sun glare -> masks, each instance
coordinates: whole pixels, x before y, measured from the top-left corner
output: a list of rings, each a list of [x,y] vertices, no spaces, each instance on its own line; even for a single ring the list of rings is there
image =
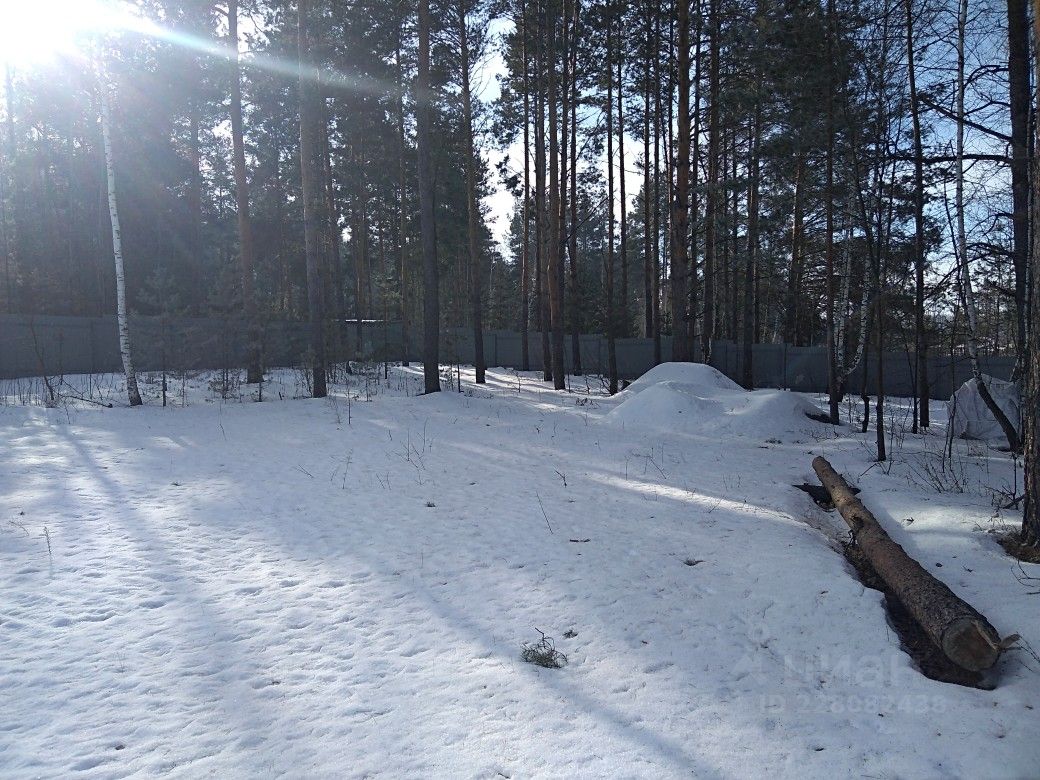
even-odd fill
[[[24,66],[46,63],[60,56],[88,50],[91,38],[95,35],[125,27],[127,21],[134,18],[125,4],[116,0],[0,0],[0,61],[13,66]]]

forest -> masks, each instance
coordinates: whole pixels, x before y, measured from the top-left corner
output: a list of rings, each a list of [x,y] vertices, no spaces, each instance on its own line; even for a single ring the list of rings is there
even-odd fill
[[[243,777],[1028,777],[1036,774],[1040,489],[1040,0],[157,0],[7,0],[0,9],[0,774],[10,778],[151,775]]]
[[[311,321],[315,393],[321,395],[331,321],[398,321],[406,343],[422,339],[429,390],[437,389],[438,335],[446,326],[520,331],[524,369],[530,368],[529,341],[540,339],[544,378],[563,388],[564,358],[581,374],[580,333],[605,334],[610,390],[617,390],[616,338],[653,338],[655,359],[711,361],[712,341],[725,338],[743,346],[743,385],[754,387],[753,344],[826,345],[832,419],[847,392],[876,395],[879,419],[884,386],[849,388],[852,370],[887,350],[905,351],[913,365],[916,429],[929,427],[929,353],[963,357],[980,377],[979,356],[1014,355],[1013,382],[1024,377],[1027,362],[1032,91],[1028,5],[923,0],[588,3],[572,0],[390,4],[380,2],[144,0],[119,7],[86,48],[57,49],[49,60],[5,65],[2,217],[4,258],[0,304],[7,313],[93,315],[120,313],[235,315],[250,335],[249,381],[261,376],[261,323],[274,319]],[[477,382],[485,369],[482,339],[475,337]],[[122,260],[111,263],[116,209]],[[1014,451],[1021,435],[999,415]],[[661,334],[671,335],[670,354],[662,354]]]

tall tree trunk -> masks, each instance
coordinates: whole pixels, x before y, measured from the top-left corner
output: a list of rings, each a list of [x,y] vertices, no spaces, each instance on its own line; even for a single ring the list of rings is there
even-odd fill
[[[522,62],[523,72],[523,143],[524,165],[523,194],[523,243],[521,251],[521,325],[522,370],[530,371],[529,338],[530,306],[530,211],[531,200],[530,183],[530,89],[528,47],[529,36],[527,2],[522,0],[521,5]]]
[[[204,251],[202,229],[202,219],[203,183],[200,132],[201,99],[196,95],[190,99],[188,123],[189,127],[189,162],[191,166],[187,198],[191,224],[190,228],[191,264],[194,273],[201,279],[206,267],[203,257]],[[193,60],[194,64],[193,70],[196,83],[201,83],[202,77],[197,66],[197,60]]]
[[[463,146],[467,209],[467,242],[469,265],[471,311],[474,347],[475,380],[477,384],[486,384],[483,342],[482,304],[483,290],[483,266],[479,242],[479,206],[476,189],[475,153],[472,99],[470,87],[470,64],[466,1],[460,0],[457,7],[458,21],[458,33],[460,37],[460,56],[463,111]]]
[[[335,317],[337,321],[337,336],[341,323],[346,319],[345,286],[343,264],[341,254],[341,234],[339,220],[339,215],[331,153],[329,117],[327,109],[323,114],[321,126],[322,164],[324,186],[324,209],[327,220],[326,230],[327,236],[327,261],[334,288],[330,303],[334,308]]]
[[[231,86],[230,113],[239,242],[239,254],[243,313],[247,329],[247,383],[254,384],[262,381],[260,329],[255,295],[254,274],[254,245],[249,202],[249,189],[244,150],[241,81],[238,44],[238,0],[228,0],[227,10],[229,47],[231,63]]]
[[[577,248],[578,244],[577,171],[577,107],[579,94],[577,71],[578,35],[580,16],[580,0],[571,0],[572,12],[572,20],[570,56],[570,160],[569,172],[570,176],[570,227],[569,231],[570,285],[572,332],[572,370],[575,375],[581,375],[583,371],[580,348],[580,335],[582,327],[581,299],[578,281],[578,261]]]
[[[752,121],[749,155],[747,253],[746,251],[743,286],[742,321],[743,369],[742,384],[749,390],[754,389],[753,356],[752,344],[754,339],[753,296],[755,291],[753,282],[756,272],[759,247],[759,158],[762,118],[761,96],[756,89],[754,115]]]
[[[1009,95],[1011,130],[1012,230],[1013,234],[1012,253],[1015,278],[1016,338],[1016,362],[1011,379],[1016,380],[1026,372],[1026,354],[1029,265],[1030,152],[1028,142],[1030,114],[1029,32],[1027,0],[1007,0],[1007,21],[1009,41],[1008,58]]]
[[[14,111],[14,89],[11,64],[5,63],[5,101],[6,107],[5,130],[5,168],[0,174],[5,178],[6,190],[2,193],[5,249],[4,263],[5,293],[8,313],[14,313],[16,309],[14,294],[15,281],[18,265],[18,179],[16,174],[17,156]]]
[[[625,39],[622,35],[622,25],[619,17],[617,53],[617,107],[619,175],[619,228],[621,279],[619,294],[620,336],[628,337],[630,329],[630,321],[628,301],[629,293],[629,282],[627,226],[627,203],[624,143],[625,128],[623,90],[624,86],[623,69]]]
[[[825,314],[826,334],[829,417],[832,425],[839,424],[840,403],[835,320],[835,273],[834,250],[834,172],[835,138],[834,72],[835,68],[835,31],[836,17],[834,0],[827,0],[827,127],[825,229],[826,277],[826,310]]]
[[[431,145],[433,97],[430,79],[430,17],[429,0],[418,0],[418,60],[416,90],[416,114],[421,243],[422,251],[424,288],[423,294],[424,344],[423,356],[425,393],[440,392],[439,361],[439,276],[435,216],[435,184],[433,176]]]
[[[1022,532],[1022,541],[1040,548],[1040,261],[1040,230],[1035,228],[1040,225],[1040,175],[1032,178],[1032,241],[1029,305],[1026,331],[1028,335],[1027,372],[1025,378],[1025,400],[1023,415],[1025,439],[1024,452],[1024,471],[1025,493]],[[1033,60],[1036,98],[1040,102],[1040,0],[1033,0]],[[1040,123],[1034,123],[1034,148],[1040,148]]]
[[[324,321],[324,297],[321,280],[319,236],[321,218],[320,151],[319,125],[321,116],[317,66],[309,62],[312,55],[310,0],[298,0],[298,53],[300,73],[299,89],[300,117],[300,146],[308,309],[311,330],[312,374],[312,396],[318,398],[327,396]]]
[[[536,0],[537,25],[535,39],[536,43],[535,62],[536,81],[535,112],[535,139],[536,275],[536,306],[541,340],[543,381],[553,381],[550,340],[549,304],[547,292],[547,267],[549,231],[546,197],[546,151],[545,112],[546,94],[544,81],[547,67],[545,51],[546,29],[546,17],[545,0]]]
[[[957,133],[956,146],[957,164],[956,187],[957,239],[959,257],[961,297],[965,311],[967,328],[966,339],[973,375],[981,398],[1002,429],[1012,452],[1021,451],[1020,441],[1015,427],[992,397],[981,371],[978,344],[978,322],[972,282],[965,224],[964,193],[964,136],[965,50],[965,41],[968,12],[968,0],[960,0],[958,22],[957,67]]]
[[[653,4],[647,1],[644,4],[644,39],[643,130],[643,255],[643,277],[644,317],[643,336],[648,339],[653,337],[653,291],[652,287],[653,277],[651,218],[651,104],[652,14]]]
[[[791,234],[791,263],[787,283],[785,315],[784,342],[791,344],[799,344],[798,294],[800,289],[802,264],[801,247],[804,192],[804,172],[805,158],[803,154],[799,154],[796,161],[794,189],[794,211]]]
[[[402,366],[409,366],[410,330],[410,309],[408,292],[410,279],[407,266],[407,236],[406,175],[405,159],[406,153],[406,141],[404,119],[404,97],[402,51],[402,42],[399,37],[396,54],[397,76],[397,101],[398,161],[398,201],[399,215],[398,238],[399,260],[399,286],[402,346]]]
[[[916,82],[913,0],[905,0],[907,51],[907,68],[914,153],[914,212],[915,330],[915,372],[917,396],[915,418],[912,428],[913,433],[917,433],[919,428],[928,428],[930,424],[930,390],[928,374],[928,340],[925,328],[924,306],[925,296],[925,264],[923,150],[919,100]]]
[[[139,390],[133,361],[126,298],[124,267],[121,240],[121,232],[117,202],[115,169],[111,136],[111,114],[109,105],[108,86],[103,75],[99,90],[101,110],[101,122],[107,182],[108,205],[110,217],[116,288],[117,320],[121,358],[125,375],[129,405],[134,406],[142,405],[142,400]]]
[[[688,283],[689,262],[687,252],[688,241],[690,153],[691,136],[690,121],[690,28],[689,2],[679,0],[677,4],[678,39],[677,67],[678,71],[678,85],[677,148],[675,154],[675,183],[671,211],[670,260],[673,331],[672,357],[673,361],[691,361],[693,348],[688,339],[688,318],[696,315],[688,310]]]
[[[719,109],[720,87],[719,83],[720,35],[720,0],[709,0],[709,94],[707,182],[705,212],[705,230],[703,304],[703,322],[701,336],[701,358],[704,363],[711,363],[711,342],[714,336],[715,304],[715,282],[717,247],[717,221],[719,178],[719,148],[720,142]]]
[[[547,27],[547,52],[549,128],[549,237],[547,274],[552,334],[551,355],[551,365],[555,390],[565,389],[564,352],[564,329],[562,319],[562,283],[561,246],[562,242],[561,223],[559,127],[559,107],[556,59],[556,38],[557,12],[556,1],[552,0]]]
[[[608,225],[607,248],[605,263],[605,299],[606,331],[608,358],[608,388],[611,395],[618,391],[618,384],[615,337],[616,327],[614,270],[615,262],[614,241],[615,237],[614,190],[614,160],[613,81],[612,64],[614,52],[613,21],[612,15],[607,21],[606,38],[607,101],[607,177],[608,181],[607,194]]]
[[[655,366],[663,361],[661,334],[661,320],[660,313],[661,295],[660,291],[661,273],[661,220],[660,197],[661,168],[660,163],[661,153],[662,119],[661,86],[659,53],[661,42],[661,14],[655,14],[654,47],[652,56],[654,77],[652,82],[658,86],[654,91],[654,160],[653,189],[653,284],[652,288],[653,304],[653,341]]]
[[[704,58],[703,41],[704,13],[702,0],[697,0],[692,6],[694,14],[692,40],[697,43],[693,58],[691,152],[690,156],[688,193],[689,205],[687,240],[686,248],[688,263],[686,275],[688,295],[686,327],[686,340],[691,360],[700,352],[697,328],[700,309],[699,299],[700,289],[698,241],[701,207],[701,191],[698,185],[700,178],[702,153],[701,148],[702,122],[702,66]],[[669,101],[670,108],[673,101]]]

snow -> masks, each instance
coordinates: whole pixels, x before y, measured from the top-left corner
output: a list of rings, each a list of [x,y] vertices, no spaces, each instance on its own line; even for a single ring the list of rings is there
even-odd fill
[[[799,394],[769,389],[748,392],[713,367],[702,364],[664,363],[650,370],[619,395],[621,402],[606,415],[607,420],[626,429],[640,431],[675,430],[693,434],[717,436],[721,439],[736,436],[765,440],[786,434],[813,432],[819,435],[826,429],[807,415],[821,415],[821,410]]]
[[[491,369],[485,389],[463,369],[463,392],[421,396],[418,370],[393,368],[386,380],[374,370],[333,385],[330,400],[305,400],[305,375],[278,371],[259,405],[235,385],[223,400],[208,374],[170,384],[171,408],[158,406],[155,378],[142,384],[146,407],[109,409],[75,401],[49,408],[31,403],[40,387],[7,382],[0,416],[0,776],[13,777],[169,775],[173,777],[749,777],[1027,777],[1040,760],[1037,665],[1021,650],[1005,654],[992,692],[937,683],[920,676],[886,624],[881,595],[861,586],[834,547],[845,526],[789,485],[811,480],[810,458],[822,453],[863,488],[862,497],[897,541],[1007,633],[1040,647],[1037,598],[985,530],[993,525],[990,490],[1014,479],[1008,457],[971,442],[955,441],[956,461],[940,475],[941,429],[914,438],[899,425],[906,408],[892,406],[894,465],[871,467],[870,439],[849,426],[820,434],[809,421],[773,434],[720,439],[711,427],[619,424],[612,414],[651,389],[605,397],[598,381],[571,380],[572,392],[554,392],[530,374]],[[541,628],[570,659],[563,669],[544,669],[520,661],[521,644],[538,640]],[[117,377],[68,377],[81,395],[121,402]],[[672,375],[740,418],[765,425],[755,400],[742,413],[723,391]],[[934,479],[963,490],[938,492]]]
[[[948,415],[951,421],[952,432],[955,437],[973,439],[1007,445],[1006,435],[980,395],[976,378],[971,378],[957,389],[947,405]],[[1021,430],[1021,403],[1020,392],[1017,384],[984,375],[985,384],[993,399],[1008,418],[1016,430]]]

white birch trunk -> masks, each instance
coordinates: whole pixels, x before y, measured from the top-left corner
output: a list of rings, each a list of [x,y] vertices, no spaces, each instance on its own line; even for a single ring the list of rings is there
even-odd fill
[[[126,303],[124,268],[121,244],[121,232],[117,206],[115,174],[111,140],[111,120],[107,85],[103,78],[100,86],[101,120],[104,152],[107,178],[107,189],[115,270],[117,301],[117,318],[121,357],[127,384],[127,391],[130,406],[143,405],[139,390],[131,352],[131,345]]]
[[[960,269],[961,294],[966,316],[967,329],[966,342],[974,377],[981,398],[1006,435],[1011,452],[1020,452],[1021,443],[1015,426],[992,398],[981,371],[978,346],[977,313],[971,279],[969,255],[967,245],[964,208],[964,140],[965,126],[964,122],[965,72],[965,42],[968,11],[968,0],[960,0],[959,5],[957,54],[957,125],[956,145],[957,167],[955,202],[957,217],[957,252]]]

